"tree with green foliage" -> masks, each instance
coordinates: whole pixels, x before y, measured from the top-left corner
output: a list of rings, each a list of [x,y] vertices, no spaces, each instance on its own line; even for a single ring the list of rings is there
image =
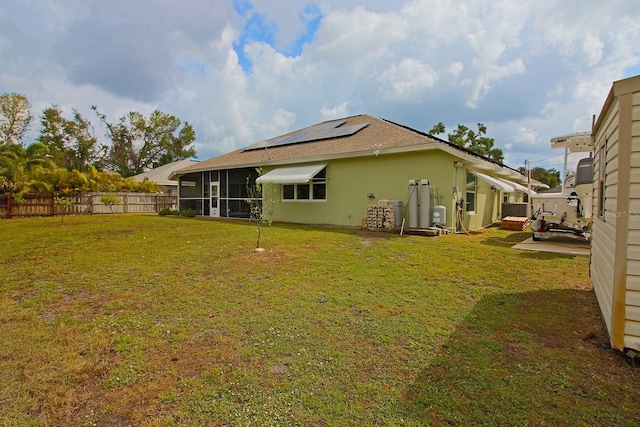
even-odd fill
[[[63,195],[92,191],[120,191],[157,192],[157,185],[150,181],[139,182],[127,177],[149,167],[155,167],[170,161],[195,155],[195,150],[189,145],[196,139],[192,127],[187,123],[180,129],[181,122],[175,117],[156,111],[148,119],[137,113],[130,113],[128,123],[125,116],[118,124],[107,124],[112,134],[118,136],[115,141],[124,142],[109,152],[112,158],[117,158],[118,147],[127,147],[126,141],[131,142],[130,147],[140,148],[139,152],[132,152],[129,158],[135,160],[133,168],[125,164],[123,168],[112,166],[110,171],[99,171],[103,166],[102,162],[106,147],[98,145],[91,123],[74,109],[72,120],[64,118],[60,107],[55,105],[43,111],[41,119],[41,132],[37,141],[25,147],[23,140],[31,121],[30,104],[25,96],[13,93],[6,93],[0,96],[0,194],[9,193],[18,196],[25,193],[53,193]],[[124,170],[125,176],[113,171],[118,169]],[[106,118],[98,113],[102,120],[106,122]]]
[[[35,176],[43,170],[51,169],[56,167],[48,156],[48,149],[42,144],[38,143],[34,143],[29,145],[26,149],[19,145],[13,144],[6,146],[4,151],[0,152],[0,193],[10,193],[15,194],[27,191]]]
[[[104,205],[108,206],[112,214],[114,213],[113,210],[113,205],[117,205],[122,203],[122,198],[114,194],[109,194],[101,196],[100,200]]]
[[[100,167],[106,147],[99,145],[90,122],[77,111],[73,109],[73,120],[64,119],[61,108],[55,105],[44,110],[42,114],[39,141],[48,147],[50,155],[57,166],[70,170],[75,169],[84,173],[93,165]]]
[[[31,105],[27,98],[23,95],[15,93],[5,93],[0,96],[0,151],[4,151],[8,146],[15,145],[22,145],[23,138],[28,129],[32,119],[30,111]]]
[[[143,172],[148,169],[154,168],[174,161],[196,156],[196,152],[191,144],[195,141],[195,133],[191,125],[186,121],[180,130],[181,120],[172,115],[155,110],[148,118],[137,112],[130,112],[114,123],[108,121],[106,116],[98,111],[97,106],[92,107],[107,129],[107,136],[111,142],[106,158],[105,166],[109,169],[117,172],[126,178]]]
[[[481,123],[477,123],[478,129],[475,131],[459,123],[457,129],[453,132],[448,134],[448,141],[456,146],[467,149],[477,154],[502,164],[504,160],[504,155],[501,149],[494,147],[494,139],[486,137],[487,129],[485,125]],[[434,135],[444,134],[446,131],[445,125],[440,121],[429,130],[429,134]]]
[[[547,185],[551,188],[555,187],[563,183],[560,177],[561,172],[554,169],[547,169],[540,167],[536,167],[531,170],[531,178],[536,180]],[[519,172],[526,176],[527,176],[527,171],[525,167],[518,167]]]
[[[64,217],[68,212],[75,202],[75,197],[56,196],[54,200],[55,205],[59,208],[59,212],[61,213],[61,225],[63,225]]]

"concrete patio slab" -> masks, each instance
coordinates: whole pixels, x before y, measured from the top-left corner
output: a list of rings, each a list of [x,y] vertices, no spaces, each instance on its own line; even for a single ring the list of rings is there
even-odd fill
[[[538,241],[534,241],[530,238],[513,246],[514,249],[557,253],[570,255],[589,256],[590,254],[590,242],[569,237],[557,236],[559,237],[553,237],[547,240]]]

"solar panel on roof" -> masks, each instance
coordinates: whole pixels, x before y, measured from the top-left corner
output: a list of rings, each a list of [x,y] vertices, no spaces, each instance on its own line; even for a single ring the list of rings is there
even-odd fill
[[[268,140],[260,141],[242,150],[247,151],[286,145],[291,145],[299,143],[316,141],[352,135],[369,125],[369,123],[347,126],[342,126],[347,120],[339,120],[311,126],[298,131],[293,134],[286,136],[273,138]]]
[[[346,123],[346,120],[338,120],[330,122],[324,123],[314,125],[303,129],[296,133],[302,133],[313,132],[325,129],[331,129],[339,127]]]

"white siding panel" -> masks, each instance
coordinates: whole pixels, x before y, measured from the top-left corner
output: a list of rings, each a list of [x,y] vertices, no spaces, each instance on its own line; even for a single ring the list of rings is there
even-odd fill
[[[640,116],[640,92],[635,92],[632,101],[634,105],[632,109],[632,153],[631,157],[632,163],[630,178],[631,183],[630,187],[629,226],[627,256],[627,272],[626,315],[627,321],[625,325],[625,347],[640,349],[640,252],[640,246],[638,242],[640,233],[640,200],[632,197],[640,192],[640,167],[635,163],[635,158],[640,150]]]
[[[606,164],[605,171],[608,175],[618,170],[618,166],[619,160],[618,162],[618,157],[617,155],[614,157],[609,157]],[[617,149],[617,143],[615,146],[616,146]],[[617,183],[617,178],[616,181]]]
[[[611,297],[611,292],[609,292],[604,288],[594,288],[597,300],[600,308],[601,314],[606,326],[607,330],[611,333],[611,316],[612,312]]]
[[[640,184],[636,183],[631,183],[629,187],[629,190],[631,194],[640,194],[640,193],[637,192],[640,192]]]
[[[627,274],[635,276],[640,276],[640,261],[630,260],[627,263]]]
[[[631,321],[627,321],[625,324],[625,335],[628,335],[640,338],[640,322]]]
[[[628,244],[633,245],[640,245],[640,230],[635,230],[630,228],[629,232],[628,233]]]
[[[640,135],[640,121],[633,121],[632,124],[632,135]]]
[[[631,349],[640,350],[640,337],[630,336],[625,336],[624,339],[624,346]]]
[[[632,168],[630,174],[630,182],[633,183],[640,183],[640,169],[638,168]]]
[[[625,302],[627,306],[634,306],[640,308],[640,292],[636,291],[627,290]]]
[[[629,216],[628,221],[628,229],[631,230],[640,230],[640,214],[634,213],[633,213]]]
[[[607,185],[605,188],[604,196],[606,200],[605,201],[607,205],[608,206],[610,206],[608,202],[613,201],[617,198],[617,188],[618,190],[617,184],[613,184],[609,181],[607,181]],[[614,210],[615,210],[616,204],[614,204],[613,209]],[[610,208],[608,207],[608,209],[612,209]]]
[[[612,300],[613,290],[613,274],[614,258],[615,232],[614,222],[616,218],[607,218],[607,221],[595,221],[593,225],[591,276],[595,293],[599,304],[600,310],[608,331],[611,331]]]
[[[629,216],[632,216],[640,214],[640,199],[630,197],[629,208]]]
[[[634,95],[632,111],[632,120],[636,121],[640,121],[640,104],[639,106],[637,101],[636,103],[636,96],[640,94],[639,93],[635,93]]]
[[[640,246],[638,245],[628,245],[627,250],[627,260],[639,260],[640,262]]]
[[[640,322],[640,307],[631,306],[627,306],[626,309],[626,319],[631,320],[636,322]]]
[[[628,274],[627,277],[627,289],[629,290],[636,291],[640,291],[640,276],[632,274]]]
[[[632,168],[636,168],[640,167],[640,151],[636,151],[634,150],[631,155],[631,166]],[[640,144],[633,144],[634,149],[636,145],[640,146]],[[640,147],[638,147],[638,150],[640,150]]]

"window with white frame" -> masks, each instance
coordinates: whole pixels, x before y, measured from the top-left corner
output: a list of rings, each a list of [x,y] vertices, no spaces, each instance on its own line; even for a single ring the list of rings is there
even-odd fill
[[[469,213],[475,212],[476,208],[476,198],[477,180],[476,176],[471,173],[467,172],[466,189],[465,211]]]
[[[294,184],[282,184],[282,201],[326,201],[326,168],[324,168],[314,176],[308,183]]]

